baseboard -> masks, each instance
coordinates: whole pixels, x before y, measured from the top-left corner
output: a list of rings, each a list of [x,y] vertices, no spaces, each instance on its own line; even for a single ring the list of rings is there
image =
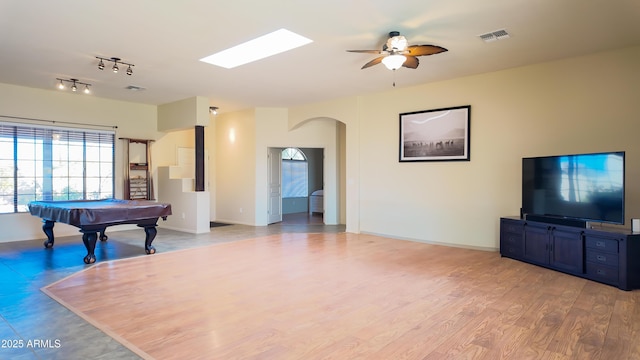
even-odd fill
[[[450,247],[491,252],[499,252],[499,248],[474,246],[461,244],[431,241],[423,239],[410,238],[406,237],[400,237],[392,235],[361,231],[360,233],[365,234],[378,236],[393,239],[407,241],[418,242],[433,245],[445,246]]]

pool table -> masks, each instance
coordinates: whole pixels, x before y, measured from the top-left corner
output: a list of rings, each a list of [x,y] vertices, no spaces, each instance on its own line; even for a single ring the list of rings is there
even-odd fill
[[[54,244],[54,238],[53,229],[55,222],[65,223],[79,228],[82,234],[82,239],[88,253],[83,259],[86,264],[94,263],[96,259],[94,252],[99,232],[101,241],[108,240],[104,230],[109,226],[125,224],[135,224],[139,227],[143,227],[146,235],[145,240],[145,250],[147,254],[155,254],[155,248],[151,245],[157,233],[156,226],[159,218],[166,220],[167,216],[171,214],[171,204],[161,203],[145,200],[132,200],[104,199],[99,200],[47,201],[34,201],[27,204],[31,215],[42,218],[43,224],[42,228],[48,239],[44,243],[45,248],[51,248]]]

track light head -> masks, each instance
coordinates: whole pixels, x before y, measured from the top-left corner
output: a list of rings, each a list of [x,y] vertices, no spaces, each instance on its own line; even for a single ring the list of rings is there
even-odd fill
[[[100,70],[104,70],[105,65],[104,64],[103,60],[101,58],[100,61],[98,65],[98,69]]]
[[[119,70],[118,63],[121,59],[116,57],[112,57],[111,60],[114,64],[112,69],[114,73],[117,73]]]
[[[129,65],[126,71],[127,76],[128,75],[132,75],[133,71],[132,70],[131,65]]]
[[[66,87],[65,86],[62,79],[60,79],[60,81],[58,85],[57,84],[58,89],[62,90]]]
[[[85,86],[84,93],[86,94],[90,94],[90,91],[89,86],[87,83]]]
[[[209,109],[211,114],[213,115],[217,115],[218,107],[212,106],[210,106]]]

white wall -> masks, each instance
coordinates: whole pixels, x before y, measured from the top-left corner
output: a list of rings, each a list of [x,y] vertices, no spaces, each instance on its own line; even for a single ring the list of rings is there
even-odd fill
[[[194,191],[194,174],[190,174],[190,178],[183,178],[184,173],[180,166],[162,166],[157,168],[158,172],[157,182],[158,184],[158,201],[171,204],[172,210],[172,216],[167,217],[165,221],[158,221],[159,227],[197,234],[206,233],[210,231],[209,205],[210,201],[210,195],[208,191]]]
[[[326,114],[327,109],[342,109],[335,118],[345,123],[347,128],[347,207],[349,214],[358,216],[355,224],[347,216],[347,230],[385,235],[398,238],[476,248],[495,249],[499,247],[499,216],[518,215],[520,206],[521,157],[527,156],[619,150],[627,151],[627,170],[626,209],[627,219],[640,216],[640,188],[636,180],[640,174],[640,147],[636,138],[640,130],[636,105],[640,88],[640,46],[580,57],[418,86],[358,97],[351,111],[345,110],[345,98],[333,103],[312,104],[291,110],[291,124]],[[471,104],[471,162],[430,162],[398,163],[399,113],[448,107]],[[353,131],[359,134],[354,140]]]

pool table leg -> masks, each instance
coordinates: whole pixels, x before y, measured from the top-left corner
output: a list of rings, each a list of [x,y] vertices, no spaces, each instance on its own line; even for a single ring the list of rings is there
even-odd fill
[[[156,251],[155,247],[151,245],[156,236],[157,232],[155,225],[153,226],[145,226],[144,228],[146,236],[145,237],[145,250],[147,254],[154,254]]]
[[[85,264],[91,264],[96,262],[96,258],[94,253],[98,236],[96,230],[91,232],[83,232],[82,239],[85,246],[88,252],[84,259]]]
[[[43,219],[43,224],[42,228],[47,237],[47,239],[44,243],[45,248],[52,248],[54,244],[54,236],[53,229],[56,221],[46,220]]]

